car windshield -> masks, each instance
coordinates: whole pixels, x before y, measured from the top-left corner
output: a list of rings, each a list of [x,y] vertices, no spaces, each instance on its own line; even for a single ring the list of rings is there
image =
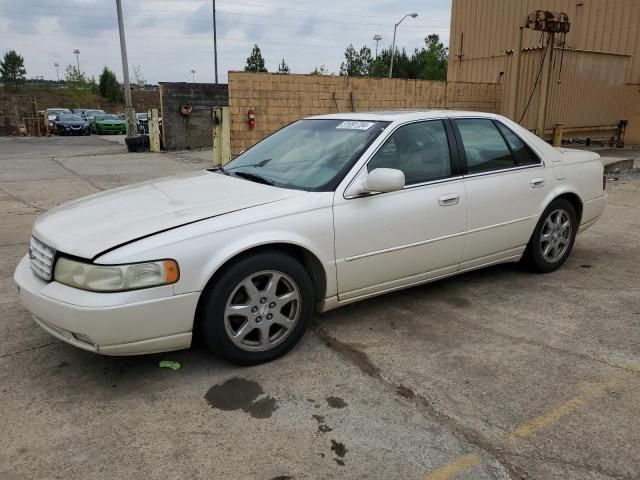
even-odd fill
[[[96,115],[104,114],[105,112],[97,110],[86,110],[85,113],[87,115],[95,116]]]
[[[76,121],[81,122],[85,120],[79,115],[75,114],[74,114],[59,114],[58,117],[61,121]]]
[[[96,114],[94,118],[97,120],[119,120],[119,117],[115,116],[117,115],[109,114]]]
[[[380,134],[389,122],[322,119],[310,119],[297,121],[271,135],[240,155],[224,167],[223,173],[281,187],[310,191],[332,190],[361,154]]]
[[[137,119],[140,120],[145,121],[149,118],[148,117],[146,113],[139,113],[135,115],[137,115]]]
[[[71,114],[71,111],[67,109],[49,109],[48,112],[48,114],[52,115],[61,114]]]

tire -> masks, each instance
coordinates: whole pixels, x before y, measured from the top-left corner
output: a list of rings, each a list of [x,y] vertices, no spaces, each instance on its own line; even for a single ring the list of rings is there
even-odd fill
[[[254,365],[274,360],[289,351],[302,337],[313,315],[315,295],[312,282],[307,272],[300,263],[288,255],[277,252],[265,252],[242,258],[225,270],[216,281],[205,290],[198,320],[199,331],[204,342],[213,353],[236,365]]]
[[[527,266],[533,271],[541,273],[548,273],[556,270],[568,259],[574,244],[578,226],[577,215],[574,206],[566,199],[560,198],[553,201],[543,212],[526,249],[523,259]]]

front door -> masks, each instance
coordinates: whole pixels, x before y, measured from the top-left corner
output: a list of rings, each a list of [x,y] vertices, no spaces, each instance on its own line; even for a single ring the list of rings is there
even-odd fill
[[[337,266],[339,300],[352,299],[419,283],[431,278],[452,273],[458,269],[464,243],[467,202],[463,182],[451,160],[450,143],[454,139],[447,132],[444,120],[432,120],[407,124],[396,129],[371,158],[366,167],[369,172],[377,168],[393,168],[402,170],[405,175],[405,189],[396,192],[364,195],[346,199],[341,192],[336,192],[334,203],[335,245]]]

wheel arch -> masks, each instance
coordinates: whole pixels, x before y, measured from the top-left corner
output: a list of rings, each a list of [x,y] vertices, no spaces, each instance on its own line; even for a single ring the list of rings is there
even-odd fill
[[[197,304],[194,322],[194,333],[197,331],[202,312],[203,305],[205,301],[206,294],[224,273],[228,269],[242,259],[252,255],[271,252],[285,253],[300,262],[310,276],[314,289],[316,303],[325,298],[327,289],[327,273],[323,265],[318,256],[305,247],[294,243],[284,242],[271,242],[252,246],[237,252],[218,266],[211,274],[203,289]]]
[[[582,216],[583,210],[583,202],[580,196],[576,193],[572,191],[564,191],[566,192],[561,192],[556,195],[546,204],[545,209],[554,201],[558,199],[565,199],[571,203],[574,208],[576,212],[578,227],[581,223]]]

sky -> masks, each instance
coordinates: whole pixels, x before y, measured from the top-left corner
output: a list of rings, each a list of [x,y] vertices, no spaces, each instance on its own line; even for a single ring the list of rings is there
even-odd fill
[[[330,72],[338,73],[347,45],[352,44],[358,48],[367,44],[375,54],[374,34],[381,35],[380,49],[391,45],[395,23],[408,13],[419,13],[417,18],[406,18],[398,28],[396,44],[410,52],[424,45],[424,39],[428,34],[437,33],[446,45],[449,39],[451,0],[353,0],[349,1],[327,0],[300,1],[292,0],[216,0],[219,82],[226,82],[228,70],[242,70],[254,44],[260,45],[268,71],[275,71],[283,57],[293,73],[310,73],[316,66],[325,65]],[[115,0],[0,0],[0,54],[13,49],[24,57],[28,78],[57,79],[54,63],[58,62],[61,79],[68,64],[76,64],[74,49],[80,50],[79,59],[80,69],[90,76],[98,76],[105,64],[122,80],[122,71]],[[212,82],[214,77],[213,59],[212,0],[122,0],[130,73],[136,66],[147,83],[190,81],[195,77],[196,82]]]

